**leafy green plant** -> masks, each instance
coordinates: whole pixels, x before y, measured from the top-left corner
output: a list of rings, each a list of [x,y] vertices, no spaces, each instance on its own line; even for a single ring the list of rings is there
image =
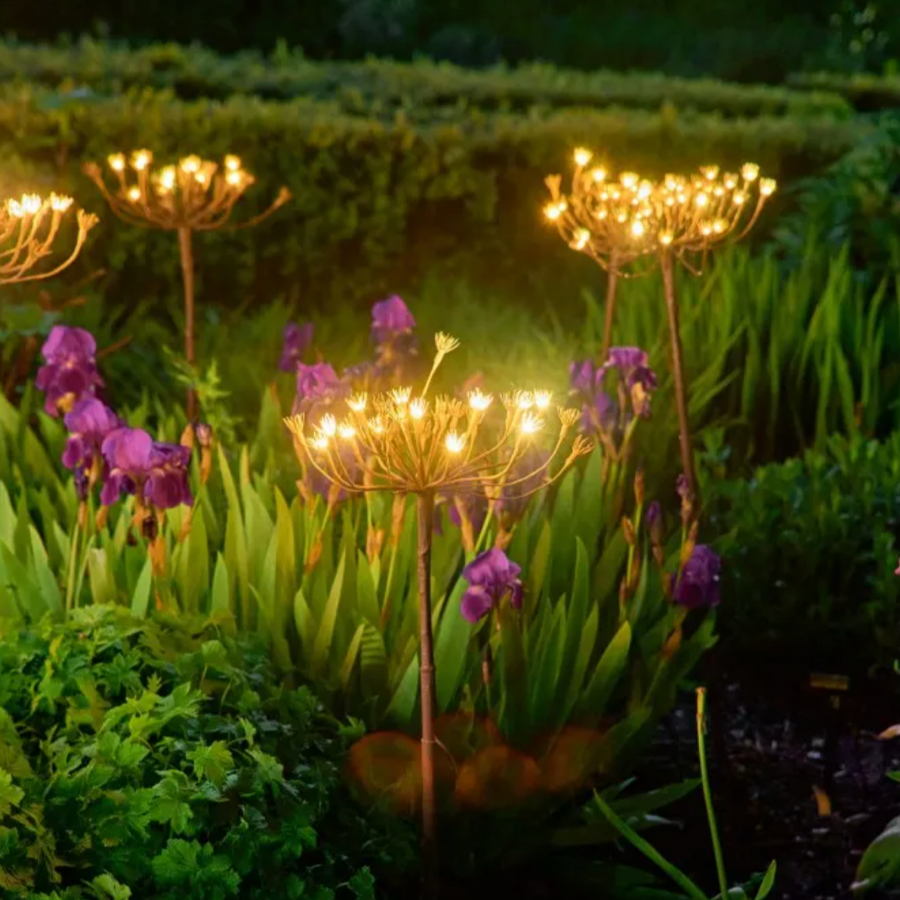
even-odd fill
[[[720,546],[724,557],[723,590],[729,600],[720,621],[733,649],[751,653],[781,654],[821,665],[865,666],[890,664],[898,639],[896,559],[898,493],[900,489],[897,437],[882,443],[832,438],[822,452],[810,451],[802,458],[758,469],[750,479],[711,483],[708,525],[722,537]]]
[[[64,625],[46,623],[26,631],[3,629],[0,650],[0,881],[6,897],[83,896],[188,898],[336,896],[374,897],[374,881],[356,851],[371,835],[362,817],[340,800],[339,769],[344,742],[338,723],[324,714],[309,691],[284,689],[275,682],[264,652],[229,638],[215,622],[137,621],[121,610],[95,606],[73,613]],[[395,845],[384,839],[382,858],[389,857]],[[400,841],[395,847],[402,858],[406,845]]]

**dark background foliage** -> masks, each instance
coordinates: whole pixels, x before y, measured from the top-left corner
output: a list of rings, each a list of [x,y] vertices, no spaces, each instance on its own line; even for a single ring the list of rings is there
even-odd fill
[[[772,0],[636,0],[625,7],[611,2],[521,0],[512,6],[507,0],[340,0],[318,4],[293,0],[198,0],[188,3],[166,0],[91,0],[88,13],[84,4],[36,5],[25,0],[5,0],[0,11],[0,30],[31,41],[84,32],[90,22],[96,32],[135,41],[168,40],[202,42],[223,52],[253,47],[269,51],[280,39],[316,58],[356,58],[371,53],[405,59],[424,54],[469,65],[538,59],[580,68],[610,67],[656,69],[673,74],[705,74],[747,81],[777,82],[802,65],[823,67],[834,54],[834,44],[854,39],[835,16],[849,17],[864,5],[803,0],[789,5]],[[869,52],[855,54],[860,65],[880,63],[882,42],[873,41]],[[899,26],[886,15],[879,27],[896,32]]]

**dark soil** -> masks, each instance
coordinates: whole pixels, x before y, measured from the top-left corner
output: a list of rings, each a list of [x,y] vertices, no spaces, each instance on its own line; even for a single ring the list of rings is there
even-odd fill
[[[888,779],[887,772],[900,769],[900,740],[882,742],[877,736],[888,726],[900,723],[897,676],[883,680],[851,679],[847,691],[811,688],[809,671],[732,667],[731,673],[710,684],[718,686],[711,699],[709,745],[713,789],[729,876],[734,884],[765,870],[771,860],[777,860],[778,872],[774,897],[796,900],[827,900],[852,896],[850,890],[862,852],[892,818],[900,814],[900,785]],[[648,835],[665,856],[689,872],[710,895],[717,893],[715,871],[700,792],[666,813],[683,824],[680,829],[660,829]],[[688,695],[668,720],[640,773],[664,781],[697,774],[694,700]]]

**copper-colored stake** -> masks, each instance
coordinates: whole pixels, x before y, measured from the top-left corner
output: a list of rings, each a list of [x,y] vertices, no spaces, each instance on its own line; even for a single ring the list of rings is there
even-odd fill
[[[194,273],[191,234],[190,228],[182,227],[178,229],[179,245],[184,291],[185,333],[185,356],[188,364],[192,367],[195,359],[194,348]],[[187,407],[187,416],[189,421],[193,420],[195,413],[196,398],[193,389],[188,388],[186,401]]]
[[[431,560],[433,533],[434,495],[428,492],[417,494],[417,525],[420,647],[421,735],[422,817],[423,833],[423,869],[425,894],[426,898],[436,898],[438,891],[438,867],[435,774],[435,672],[433,646],[431,593]]]
[[[679,313],[675,289],[673,255],[668,251],[662,251],[660,259],[669,327],[674,387],[679,427],[679,442],[682,467],[695,503],[699,505],[687,401],[679,323]]]

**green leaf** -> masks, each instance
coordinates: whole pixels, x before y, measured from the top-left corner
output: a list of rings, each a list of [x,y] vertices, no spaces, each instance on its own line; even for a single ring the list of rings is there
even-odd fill
[[[595,720],[603,717],[608,702],[619,681],[627,662],[631,645],[632,631],[629,622],[624,622],[613,639],[607,647],[602,656],[584,694],[581,706],[582,712]]]
[[[230,612],[229,576],[226,563],[220,551],[217,555],[213,578],[210,608],[212,613],[225,613]]]
[[[318,629],[313,648],[311,664],[311,672],[314,676],[323,674],[332,646],[332,640],[337,619],[342,594],[345,562],[345,557],[343,553],[336,571],[321,622]]]
[[[196,841],[190,841],[174,838],[169,840],[165,849],[152,860],[151,866],[157,881],[162,885],[172,885],[191,880],[200,868],[198,860],[201,845]]]
[[[131,610],[132,614],[139,618],[146,618],[149,610],[149,604],[152,586],[152,563],[148,556],[144,564],[133,594],[131,602]]]
[[[94,878],[90,883],[90,885],[98,900],[130,900],[132,893],[130,888],[116,880],[110,873],[105,873]]]
[[[24,790],[13,784],[12,778],[11,774],[4,769],[0,769],[0,822],[5,817],[11,813],[12,809],[20,804],[25,795]]]
[[[755,900],[764,900],[771,892],[775,884],[777,865],[777,861],[773,860],[768,868],[761,884],[756,894]]]
[[[195,775],[199,778],[206,778],[218,787],[222,785],[227,775],[234,767],[234,759],[225,742],[220,739],[207,746],[200,746],[187,754],[187,758],[192,764]]]
[[[460,609],[460,602],[467,586],[465,581],[460,577],[455,584],[453,590],[444,604],[436,632],[434,654],[435,658],[436,696],[438,707],[441,711],[446,711],[451,707],[458,696],[464,682],[473,628],[462,615]]]
[[[345,658],[341,666],[339,676],[341,685],[346,692],[356,664],[365,630],[366,623],[361,623],[357,628],[352,638]]]
[[[852,890],[862,891],[894,885],[900,877],[900,816],[891,821],[885,830],[872,843],[867,849],[860,860]]]

